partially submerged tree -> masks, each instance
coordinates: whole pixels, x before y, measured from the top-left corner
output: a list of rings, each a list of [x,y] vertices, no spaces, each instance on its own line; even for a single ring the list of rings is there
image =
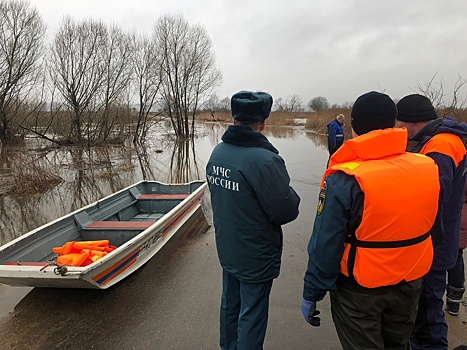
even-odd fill
[[[119,131],[114,127],[120,122],[120,127],[123,122],[121,117],[128,106],[128,92],[131,75],[131,42],[130,37],[115,26],[108,27],[101,22],[90,19],[79,22],[75,21],[68,17],[63,20],[55,37],[51,50],[50,69],[49,71],[53,86],[57,89],[64,103],[65,109],[71,116],[70,129],[62,131],[62,143],[74,144],[93,143],[109,140],[111,132]],[[123,128],[121,126],[119,134],[111,137],[116,138],[121,136]]]
[[[108,140],[111,132],[116,132],[117,123],[120,126],[119,131],[120,136],[124,130],[122,125],[126,122],[120,119],[121,112],[127,101],[127,89],[128,91],[131,75],[131,64],[130,60],[133,48],[130,36],[123,32],[121,29],[114,25],[109,28],[106,32],[105,49],[103,53],[105,62],[104,67],[105,72],[103,78],[102,91],[101,95],[102,101],[102,107],[97,119],[92,122],[98,125],[93,128],[95,130],[93,139],[104,140]]]
[[[79,23],[68,17],[63,20],[55,37],[51,50],[50,77],[61,95],[67,108],[72,114],[71,127],[64,136],[68,143],[83,143],[86,130],[87,120],[91,119],[94,112],[99,108],[97,96],[101,93],[105,74],[105,58],[104,53],[106,49],[106,26],[101,22],[90,20]]]
[[[211,41],[204,27],[200,25],[191,25],[181,16],[166,15],[159,18],[154,27],[154,35],[155,41],[161,53],[162,66],[161,85],[161,92],[165,111],[169,117],[176,135],[182,137],[189,137],[194,131],[194,124],[196,113],[200,103],[222,82],[222,74],[215,64],[215,57]]]
[[[210,113],[212,119],[215,119],[215,113],[219,108],[219,98],[217,94],[213,94],[211,95],[210,95],[205,103],[205,107]]]
[[[19,124],[16,119],[17,113],[25,104],[28,96],[35,87],[42,71],[40,61],[42,56],[46,29],[45,24],[35,8],[31,8],[29,2],[20,0],[16,1],[0,1],[0,141],[4,144],[14,143],[16,134],[19,129]]]
[[[144,139],[149,127],[149,116],[158,101],[158,95],[161,82],[161,63],[160,54],[155,41],[147,37],[134,35],[132,39],[133,43],[132,68],[134,70],[133,83],[136,91],[138,103],[139,104],[137,122],[135,133],[133,137],[133,142],[135,143]]]

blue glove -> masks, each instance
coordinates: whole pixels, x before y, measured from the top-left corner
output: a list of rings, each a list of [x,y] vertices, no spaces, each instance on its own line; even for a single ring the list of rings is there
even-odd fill
[[[307,322],[311,325],[316,327],[320,326],[320,318],[316,316],[320,315],[320,311],[316,310],[316,302],[311,302],[306,300],[302,298],[302,302],[301,309],[303,315],[306,321]]]

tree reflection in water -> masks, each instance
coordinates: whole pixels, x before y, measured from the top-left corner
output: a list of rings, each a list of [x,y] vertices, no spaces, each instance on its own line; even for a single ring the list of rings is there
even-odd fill
[[[132,145],[85,148],[54,149],[48,148],[42,155],[58,172],[65,181],[43,194],[27,194],[20,197],[16,196],[0,196],[0,246],[23,234],[59,217],[82,207],[143,179],[160,181],[168,183],[175,182],[187,182],[205,177],[200,171],[204,164],[198,167],[195,151],[195,139],[177,142],[170,137],[157,135],[152,135],[155,142],[150,142],[144,147],[136,147]],[[13,158],[6,157],[0,164],[4,170],[12,166]]]
[[[185,141],[176,141],[174,137],[166,132],[149,134],[145,145],[136,147],[132,144],[106,147],[82,148],[73,147],[67,149],[38,147],[36,140],[29,150],[33,148],[49,166],[55,169],[65,181],[42,195],[30,194],[20,197],[0,196],[0,244],[4,244],[33,229],[95,201],[143,179],[160,181],[165,183],[186,182],[204,178],[206,163],[213,149],[221,140],[222,135],[229,124],[209,123],[197,123],[196,137]],[[315,184],[319,182],[327,160],[326,140],[323,136],[306,133],[303,129],[267,126],[264,133],[279,150],[290,170],[292,181]],[[14,163],[12,158],[0,160],[0,174]]]

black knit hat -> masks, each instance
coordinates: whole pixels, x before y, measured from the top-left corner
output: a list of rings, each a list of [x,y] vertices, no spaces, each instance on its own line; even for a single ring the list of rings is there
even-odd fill
[[[273,98],[270,94],[263,92],[239,91],[231,97],[231,104],[232,116],[235,120],[242,121],[246,121],[261,122],[269,117],[273,102]]]
[[[361,135],[377,129],[382,129],[394,127],[397,114],[397,109],[395,103],[388,95],[374,91],[371,91],[360,96],[354,103],[351,112],[351,124],[352,128],[357,135]]]
[[[419,122],[433,120],[438,118],[433,106],[430,100],[425,96],[418,94],[412,94],[402,98],[397,104],[398,112],[397,119],[401,121],[408,122]]]

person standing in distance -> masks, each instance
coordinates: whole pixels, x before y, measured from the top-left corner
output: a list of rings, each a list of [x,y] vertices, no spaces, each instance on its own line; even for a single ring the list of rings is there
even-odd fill
[[[422,276],[429,270],[433,258],[432,229],[438,217],[438,204],[440,187],[436,163],[428,157],[406,152],[407,140],[407,130],[394,128],[397,114],[396,105],[388,95],[373,91],[362,95],[355,101],[351,113],[352,139],[348,140],[331,156],[328,167],[323,176],[312,234],[308,246],[309,261],[305,275],[301,310],[306,321],[315,327],[320,325],[316,304],[330,291],[332,316],[343,350],[384,349],[410,349],[410,336],[414,326]]]
[[[430,271],[424,276],[422,293],[419,303],[417,319],[411,341],[414,350],[427,349],[448,350],[448,341],[447,337],[448,329],[443,310],[444,303],[443,298],[446,288],[446,271],[454,267],[458,257],[460,222],[466,179],[466,150],[461,138],[467,137],[467,125],[463,123],[457,123],[451,118],[438,118],[431,101],[425,96],[418,94],[412,94],[402,98],[397,104],[398,114],[396,127],[407,128],[409,140],[416,142],[411,151],[429,156],[437,163],[441,185],[443,190],[442,201],[442,221],[444,229],[444,241],[434,245],[434,259]]]
[[[265,121],[269,116],[273,101],[271,94],[263,92],[240,91],[231,97],[231,108],[234,125],[229,126],[222,137],[222,142],[215,147],[206,166],[206,176],[211,196],[217,251],[222,270],[222,293],[220,309],[220,348],[226,350],[262,349],[268,321],[269,297],[273,280],[279,275],[281,260],[283,237],[281,226],[296,219],[299,213],[300,198],[290,185],[290,180],[285,164],[278,151],[261,132],[265,129]]]
[[[328,149],[331,157],[344,142],[344,133],[343,126],[345,118],[344,114],[338,114],[333,121],[327,124],[328,136]]]

